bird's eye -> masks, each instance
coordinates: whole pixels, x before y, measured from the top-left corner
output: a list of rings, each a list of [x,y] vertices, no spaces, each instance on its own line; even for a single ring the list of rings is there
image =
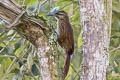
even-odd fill
[[[63,20],[67,15],[66,12],[62,11],[58,11],[58,12],[54,14],[56,14],[56,18],[61,19],[59,20]]]

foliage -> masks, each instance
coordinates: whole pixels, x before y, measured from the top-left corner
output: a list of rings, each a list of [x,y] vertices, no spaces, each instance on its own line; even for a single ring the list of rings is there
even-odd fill
[[[20,80],[37,80],[35,79],[41,80],[41,79],[38,62],[36,55],[36,51],[34,46],[22,36],[21,36],[14,30],[7,30],[5,26],[2,25],[2,20],[0,20],[0,62],[0,77],[1,79],[7,76],[7,80],[13,80],[11,79]],[[54,25],[54,28],[56,28],[56,24],[54,19],[46,16],[52,8],[59,6],[61,10],[65,10],[68,14],[70,18],[71,23],[74,29],[75,43],[75,51],[72,58],[71,63],[70,69],[67,77],[66,80],[78,80],[80,77],[80,70],[82,59],[82,37],[81,33],[82,33],[81,29],[80,22],[79,6],[77,0],[53,0],[53,2],[51,2],[48,0],[41,5],[39,15],[43,20],[49,24]],[[111,33],[110,52],[110,66],[111,71],[110,71],[108,76],[108,80],[119,80],[120,78],[120,2],[117,0],[113,0],[113,11],[112,28]],[[39,0],[16,0],[16,2],[23,6],[26,5],[26,11],[33,14],[37,11],[36,10],[38,7]],[[65,54],[60,54],[59,62],[60,64],[60,68],[62,68],[64,63],[64,60],[63,55]],[[45,0],[40,0],[40,2],[44,1]]]

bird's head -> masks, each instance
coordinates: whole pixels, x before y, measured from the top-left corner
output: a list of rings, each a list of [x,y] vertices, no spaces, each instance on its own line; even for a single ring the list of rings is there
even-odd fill
[[[68,18],[67,13],[64,11],[59,11],[55,12],[51,12],[46,16],[52,16],[59,20],[63,20],[67,18]]]

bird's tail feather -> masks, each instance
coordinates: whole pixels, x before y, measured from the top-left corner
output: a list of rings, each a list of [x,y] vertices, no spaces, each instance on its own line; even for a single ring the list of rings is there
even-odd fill
[[[64,67],[64,80],[65,78],[66,77],[69,70],[70,62],[70,56],[72,55],[68,54],[67,54]]]

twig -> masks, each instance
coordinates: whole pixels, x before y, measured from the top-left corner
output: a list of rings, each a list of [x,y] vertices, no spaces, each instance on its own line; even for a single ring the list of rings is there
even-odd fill
[[[3,80],[5,80],[8,74],[11,70],[12,67],[17,60],[15,57],[14,59],[8,68],[5,74],[2,79]]]
[[[1,40],[0,41],[0,42],[4,44],[6,46],[7,46],[5,42]]]
[[[25,12],[26,11],[21,11],[23,12],[19,15],[17,17],[13,23],[9,26],[7,27],[11,28],[16,25],[19,20],[23,15]]]
[[[65,5],[60,9],[62,9],[72,4],[73,2],[73,1]]]
[[[15,58],[15,56],[5,55],[0,55],[0,57],[6,57]]]
[[[16,56],[8,68],[5,74],[2,79],[3,80],[5,80],[11,70],[11,69],[17,60],[19,58]],[[22,50],[18,53],[18,57],[20,55],[24,55],[23,54],[22,52],[25,48],[26,46],[27,48],[27,42],[26,44],[23,48],[22,46]],[[22,53],[22,54],[21,54],[21,53]]]
[[[17,34],[16,32],[6,44],[6,46],[9,45],[10,41],[12,41]],[[5,48],[5,47],[1,49],[0,52],[1,54]]]
[[[79,74],[81,70],[79,70],[76,74],[74,78],[72,79],[75,80],[76,80],[76,77],[81,75],[79,75]]]
[[[77,73],[77,75],[81,76],[78,74],[78,73],[73,66],[74,65],[70,65],[75,73]]]
[[[46,0],[45,0],[41,2],[40,1],[41,0],[37,0],[39,1],[37,9],[36,11],[37,15],[39,14],[41,6],[48,1]]]
[[[22,6],[25,6],[25,0],[23,0]]]
[[[111,50],[110,53],[118,49],[120,49],[120,44],[118,47]]]

